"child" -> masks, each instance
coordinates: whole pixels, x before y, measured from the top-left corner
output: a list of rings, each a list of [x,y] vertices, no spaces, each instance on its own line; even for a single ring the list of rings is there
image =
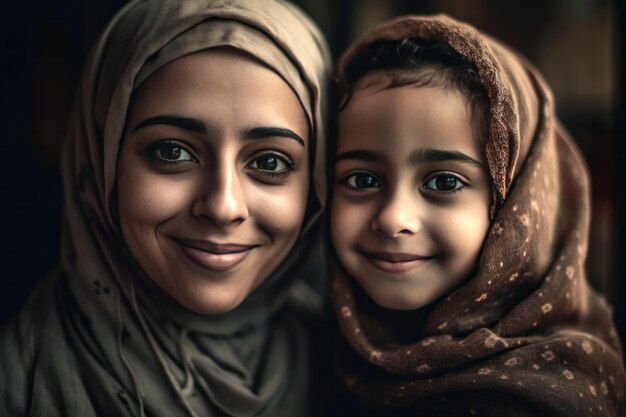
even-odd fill
[[[333,302],[345,344],[341,360],[343,380],[357,399],[371,408],[410,415],[454,415],[551,416],[624,415],[624,371],[620,345],[611,318],[611,307],[588,286],[583,268],[586,251],[589,216],[589,178],[577,148],[557,120],[550,90],[535,69],[511,50],[469,26],[444,16],[420,17],[407,16],[386,23],[366,35],[342,57],[337,74],[344,91],[340,110],[333,199],[331,209],[331,235],[338,263],[333,274]]]

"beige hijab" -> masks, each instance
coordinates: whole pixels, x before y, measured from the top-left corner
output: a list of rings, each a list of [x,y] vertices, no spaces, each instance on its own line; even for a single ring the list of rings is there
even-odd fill
[[[135,0],[123,8],[104,31],[86,66],[64,156],[65,224],[62,235],[62,257],[60,267],[35,292],[17,320],[3,329],[0,346],[3,379],[0,404],[1,415],[68,416],[293,416],[308,415],[311,409],[308,335],[289,295],[302,272],[302,253],[308,239],[302,239],[279,268],[234,311],[218,316],[202,316],[184,309],[147,280],[139,276],[125,248],[116,222],[115,191],[117,157],[132,92],[153,72],[181,56],[222,45],[237,48],[259,59],[281,76],[297,95],[308,119],[312,144],[312,183],[303,236],[320,213],[326,195],[323,176],[325,92],[329,62],[328,48],[318,28],[297,7],[279,0]]]
[[[378,40],[427,39],[446,43],[475,65],[489,99],[489,137],[485,150],[494,190],[494,216],[478,262],[478,272],[456,290],[426,308],[410,312],[389,311],[376,306],[340,267],[335,269],[332,295],[337,318],[345,341],[342,374],[349,388],[361,402],[377,407],[410,410],[410,415],[527,415],[558,416],[625,415],[624,396],[625,381],[621,347],[612,320],[612,308],[588,284],[584,268],[589,228],[589,177],[581,154],[556,117],[552,94],[540,74],[517,53],[467,25],[445,16],[425,17],[409,16],[386,22],[363,37],[342,57],[338,72],[340,80],[347,64],[366,46]]]

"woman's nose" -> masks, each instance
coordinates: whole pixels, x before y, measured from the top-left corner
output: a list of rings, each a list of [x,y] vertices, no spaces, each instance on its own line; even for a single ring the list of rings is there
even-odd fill
[[[194,215],[208,219],[217,225],[222,226],[226,226],[240,223],[247,219],[249,215],[248,206],[241,179],[236,166],[224,163],[207,174],[207,181],[200,186],[199,194],[192,208],[192,211]]]
[[[420,230],[422,223],[418,203],[413,195],[416,191],[412,190],[396,191],[386,199],[372,220],[371,227],[375,232],[383,234],[387,237],[392,238],[410,237]]]

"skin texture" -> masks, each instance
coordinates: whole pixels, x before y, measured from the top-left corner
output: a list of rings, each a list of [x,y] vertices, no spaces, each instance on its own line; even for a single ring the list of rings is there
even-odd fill
[[[234,309],[265,280],[287,255],[297,239],[303,222],[309,186],[308,150],[309,142],[306,116],[295,94],[282,78],[254,58],[230,48],[218,48],[191,54],[168,64],[149,77],[134,96],[119,157],[117,186],[121,229],[127,246],[139,265],[156,284],[186,308],[202,314],[220,314]]]
[[[489,224],[490,186],[482,149],[472,130],[466,101],[460,92],[442,87],[421,87],[409,86],[387,89],[380,88],[383,75],[373,72],[357,83],[353,97],[340,115],[334,191],[331,215],[331,231],[334,247],[340,261],[349,273],[377,304],[390,309],[411,310],[427,305],[458,287],[474,270]]]

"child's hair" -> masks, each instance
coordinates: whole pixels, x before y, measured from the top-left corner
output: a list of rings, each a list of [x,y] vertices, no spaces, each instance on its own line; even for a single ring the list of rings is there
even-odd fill
[[[489,103],[486,89],[480,81],[476,67],[448,45],[440,42],[417,38],[405,39],[400,41],[380,40],[372,43],[361,50],[347,63],[340,87],[342,100],[340,106],[340,110],[344,109],[351,100],[355,84],[368,73],[375,71],[385,71],[388,81],[384,89],[408,86],[453,88],[459,90],[464,96],[469,107],[470,117],[474,135],[479,142],[485,144],[489,134]]]

